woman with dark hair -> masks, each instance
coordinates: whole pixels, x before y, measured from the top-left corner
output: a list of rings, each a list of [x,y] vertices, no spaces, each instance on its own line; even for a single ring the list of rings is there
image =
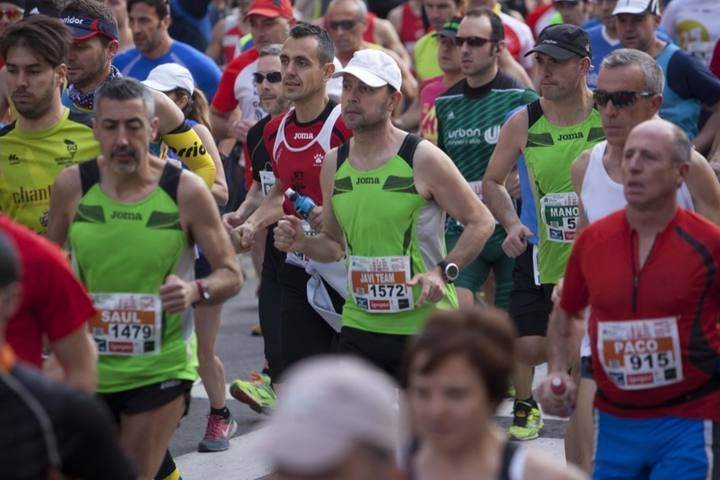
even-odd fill
[[[514,328],[507,314],[497,309],[472,307],[453,311],[436,311],[432,313],[424,329],[410,344],[406,358],[407,392],[412,428],[418,436],[408,462],[408,478],[423,480],[446,479],[557,480],[585,478],[579,470],[566,467],[551,459],[526,450],[507,440],[507,435],[493,419],[497,408],[508,390],[510,376],[514,363]]]

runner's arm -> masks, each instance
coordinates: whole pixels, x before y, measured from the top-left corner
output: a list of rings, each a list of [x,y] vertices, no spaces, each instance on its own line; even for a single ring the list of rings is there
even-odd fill
[[[223,65],[226,63],[223,52],[223,41],[225,33],[225,19],[219,19],[213,27],[210,41],[206,50],[205,54],[212,59],[219,65]]]
[[[224,167],[221,159],[219,151],[210,131],[205,125],[199,123],[193,126],[193,128],[200,138],[207,151],[211,157],[216,171],[215,179],[211,188],[211,192],[218,206],[225,206],[229,198],[229,193],[225,175]]]
[[[578,201],[579,211],[578,222],[576,232],[576,236],[580,234],[583,229],[589,224],[584,209],[581,195],[583,180],[588,166],[590,155],[590,151],[585,151],[574,161],[571,167],[571,178],[573,189],[577,195],[579,202]]]
[[[232,218],[232,222],[229,226],[234,227],[244,223],[249,217],[253,213],[258,209],[262,202],[264,197],[261,190],[260,183],[254,180],[252,181],[251,187],[243,201],[235,212],[226,214],[223,218]]]
[[[243,280],[238,261],[226,232],[222,225],[219,213],[210,193],[202,184],[199,179],[191,175],[181,175],[178,190],[178,207],[182,221],[190,237],[195,240],[206,257],[212,269],[212,273],[203,279],[210,293],[210,299],[205,303],[214,304],[220,303],[236,294],[242,286]],[[200,293],[196,287],[193,291],[195,298],[192,304],[201,301]]]
[[[689,171],[686,180],[687,187],[692,197],[696,212],[717,225],[720,224],[720,183],[712,168],[705,158],[694,149],[691,156]]]
[[[176,155],[178,159],[189,167],[191,171],[200,176],[210,190],[211,189],[217,177],[217,171],[208,146],[204,145],[199,135],[183,119],[175,129],[161,136],[162,140],[171,148]],[[217,155],[217,148],[215,152]]]
[[[407,66],[411,65],[411,61],[410,57],[393,25],[388,19],[376,18],[375,23],[375,35],[376,39],[383,47],[392,51],[399,57],[399,60]]]
[[[49,240],[55,243],[62,248],[64,247],[66,242],[70,225],[73,219],[82,194],[82,190],[78,165],[67,168],[59,173],[52,187],[50,199],[48,225],[46,236]]]
[[[84,323],[80,328],[60,339],[50,343],[50,348],[62,371],[62,376],[59,380],[66,384],[91,394],[95,392],[97,377],[97,351],[94,343]]]
[[[269,226],[277,222],[282,217],[283,213],[282,205],[284,198],[284,188],[280,179],[276,178],[275,183],[270,189],[265,197],[257,208],[247,219],[245,223],[249,226],[256,232]]]
[[[445,260],[456,264],[461,268],[469,264],[479,254],[483,247],[494,231],[495,225],[493,217],[470,187],[449,157],[437,147],[426,141],[422,141],[418,146],[415,154],[413,170],[417,189],[421,195],[432,198],[441,208],[464,225],[464,229],[455,246],[448,254]]]

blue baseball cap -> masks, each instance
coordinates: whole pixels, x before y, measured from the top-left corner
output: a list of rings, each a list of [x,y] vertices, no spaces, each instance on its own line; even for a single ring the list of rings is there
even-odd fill
[[[102,35],[112,40],[117,40],[119,36],[117,26],[97,18],[92,17],[77,11],[67,10],[62,12],[62,22],[69,27],[71,34],[73,40],[85,40],[97,35]]]

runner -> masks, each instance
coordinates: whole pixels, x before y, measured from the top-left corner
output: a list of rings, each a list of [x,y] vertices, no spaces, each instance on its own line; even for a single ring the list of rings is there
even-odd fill
[[[133,466],[120,446],[108,414],[96,400],[84,394],[43,377],[32,368],[16,360],[13,350],[5,337],[5,328],[14,311],[22,302],[22,276],[38,274],[37,267],[43,268],[41,264],[30,265],[22,260],[11,239],[0,232],[0,407],[3,413],[0,417],[0,459],[4,478],[58,478],[61,474],[80,479],[93,479],[98,478],[128,480],[137,478]],[[61,250],[48,242],[35,244],[36,252],[47,258],[58,258],[62,256]]]
[[[607,139],[584,153],[573,163],[572,174],[574,189],[580,200],[579,229],[625,207],[626,202],[622,192],[622,179],[621,170],[622,152],[630,130],[642,122],[656,117],[662,102],[663,77],[661,67],[648,55],[637,50],[621,49],[610,53],[603,62],[599,77],[595,98]],[[720,223],[720,185],[711,167],[699,153],[693,152],[686,181],[677,191],[677,201],[679,206],[695,211],[715,223]],[[579,382],[578,404],[568,426],[565,446],[568,460],[581,466],[589,473],[592,467],[593,435],[592,400],[597,388],[589,372],[582,371],[583,375]],[[581,366],[590,366],[590,344],[587,336],[583,341],[581,352]]]
[[[417,74],[417,78],[419,82],[442,75],[442,71],[439,66],[438,61],[438,42],[437,37],[434,32],[439,31],[449,21],[453,18],[460,15],[462,7],[460,0],[422,0],[422,7],[427,18],[429,31],[416,42],[414,52],[414,67]]]
[[[350,133],[340,117],[340,106],[328,98],[326,86],[334,71],[334,47],[326,31],[315,25],[300,23],[290,30],[290,36],[283,46],[281,58],[284,97],[295,105],[287,114],[276,117],[267,124],[263,134],[265,147],[270,154],[275,181],[259,208],[241,225],[233,233],[236,248],[247,249],[251,247],[257,234],[273,224],[285,213],[290,214],[295,211],[290,201],[286,199],[281,210],[280,204],[286,189],[291,188],[301,195],[308,196],[319,206],[323,205],[319,178],[325,152],[349,139]],[[332,352],[337,332],[308,304],[306,286],[310,276],[304,271],[308,260],[299,254],[289,254],[279,276],[280,286],[281,348],[282,364],[278,373],[272,372],[276,383],[285,369],[310,355]],[[318,230],[321,208],[314,208],[305,228]],[[341,306],[343,299],[333,290],[333,302]]]
[[[0,2],[0,35],[12,24],[23,20],[25,2],[22,0],[7,1]],[[3,59],[0,55],[0,71],[4,66],[5,64]],[[2,113],[0,111],[0,119]]]
[[[148,154],[149,143],[157,133],[157,119],[153,115],[153,97],[143,85],[133,79],[119,78],[106,82],[96,96],[94,132],[103,152],[99,158],[65,170],[59,176],[53,188],[48,236],[59,245],[69,241],[74,266],[102,314],[89,325],[100,352],[98,367],[98,391],[119,423],[121,440],[135,462],[142,478],[177,478],[177,471],[166,448],[172,435],[189,404],[189,392],[196,377],[197,361],[189,307],[198,304],[218,304],[238,292],[242,281],[239,268],[211,195],[199,178]],[[193,242],[197,243],[208,258],[212,272],[202,280],[189,280],[194,259]]]
[[[129,21],[127,9],[126,0],[103,0],[103,3],[110,8],[117,23],[119,35],[118,39],[119,43],[119,52],[123,52],[134,47],[133,36],[132,32],[129,26]]]
[[[541,402],[548,413],[566,416],[574,405],[576,383],[565,373],[570,352],[569,336],[574,318],[582,319],[582,310],[590,306],[588,323],[592,349],[593,375],[599,388],[595,397],[597,445],[594,456],[594,478],[659,478],[708,479],[717,468],[718,447],[713,424],[719,420],[716,364],[719,345],[716,321],[720,312],[716,280],[720,249],[720,229],[698,215],[677,206],[677,191],[688,174],[692,145],[683,131],[671,123],[657,119],[641,123],[632,130],[626,142],[621,165],[624,195],[628,206],[588,226],[576,241],[567,267],[562,297],[549,326],[550,350],[549,376],[539,388]],[[552,382],[566,388],[561,398],[547,394]]]
[[[510,441],[493,418],[509,387],[509,380],[514,364],[514,328],[506,313],[492,308],[466,307],[456,312],[438,311],[432,313],[426,325],[409,346],[406,366],[410,420],[416,434],[407,463],[407,479],[440,480],[455,478],[490,478],[503,480],[570,479],[585,478],[575,468],[565,467],[552,460]]]
[[[543,425],[539,410],[532,396],[532,367],[546,361],[545,331],[552,306],[551,297],[553,286],[562,276],[577,226],[577,199],[573,192],[570,172],[572,161],[582,152],[603,139],[599,114],[593,107],[592,93],[587,89],[585,77],[590,66],[591,53],[588,38],[584,31],[575,25],[562,24],[548,27],[541,34],[534,50],[542,97],[514,115],[502,128],[483,181],[483,193],[488,206],[507,232],[502,248],[509,257],[516,257],[516,276],[510,298],[510,313],[518,329],[518,366],[513,382],[516,389],[513,423],[509,433],[519,439],[535,439]],[[525,157],[539,219],[539,240],[537,250],[528,247],[527,238],[533,234],[518,218],[515,207],[504,186],[505,180],[522,153]]]
[[[414,51],[415,43],[428,32],[423,18],[422,9],[422,0],[408,0],[393,9],[388,13],[387,19],[393,26],[397,32],[407,51],[412,57]]]
[[[353,139],[327,155],[320,176],[325,207],[322,218],[322,232],[314,236],[305,236],[300,219],[286,215],[275,230],[275,244],[281,251],[299,251],[320,262],[336,261],[347,255],[349,294],[343,307],[339,351],[365,357],[389,374],[399,379],[404,348],[407,340],[421,329],[428,312],[435,307],[449,309],[458,307],[453,283],[461,269],[479,253],[494,227],[490,214],[475,195],[447,156],[431,144],[392,126],[389,115],[402,99],[400,92],[401,76],[399,68],[392,58],[382,52],[368,49],[359,51],[340,73],[343,79],[343,117],[353,132]],[[452,251],[447,256],[443,237],[444,211],[463,222],[465,229]]]
[[[461,54],[461,70],[465,78],[453,86],[435,100],[435,113],[438,129],[438,146],[451,158],[473,190],[482,200],[482,179],[507,113],[515,108],[529,103],[537,99],[537,95],[498,70],[498,58],[505,47],[503,26],[500,18],[489,9],[471,10],[460,23],[455,41]],[[479,256],[463,269],[455,282],[461,307],[474,304],[476,293],[480,292],[491,269],[494,274],[496,288],[495,305],[507,311],[512,283],[513,260],[502,251],[502,244],[506,233],[498,223],[492,236]],[[463,225],[451,217],[447,223],[446,240],[448,248],[452,249],[463,231]]]

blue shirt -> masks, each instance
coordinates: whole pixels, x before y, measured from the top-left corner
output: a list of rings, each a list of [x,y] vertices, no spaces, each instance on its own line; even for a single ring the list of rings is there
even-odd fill
[[[150,59],[144,56],[135,48],[125,51],[114,58],[113,63],[123,75],[141,80],[145,80],[153,68],[159,65],[167,63],[175,63],[185,66],[192,74],[196,84],[203,92],[208,99],[213,99],[221,76],[221,72],[216,63],[203,53],[184,43],[174,40],[170,49],[167,53],[156,59]]]

